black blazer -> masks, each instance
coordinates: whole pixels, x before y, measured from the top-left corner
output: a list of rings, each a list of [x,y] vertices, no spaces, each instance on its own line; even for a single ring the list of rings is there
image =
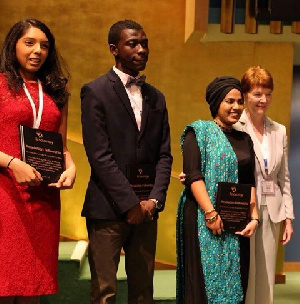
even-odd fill
[[[81,101],[83,142],[91,169],[91,175],[82,212],[82,216],[95,219],[118,219],[123,217],[124,213],[140,202],[124,174],[126,164],[152,163],[156,165],[156,174],[154,186],[149,197],[164,203],[166,199],[166,193],[170,179],[172,160],[170,149],[170,133],[165,99],[162,93],[147,83],[142,85],[143,107],[141,128],[139,132],[132,108],[124,86],[117,74],[111,69],[108,73],[84,85],[81,90]]]

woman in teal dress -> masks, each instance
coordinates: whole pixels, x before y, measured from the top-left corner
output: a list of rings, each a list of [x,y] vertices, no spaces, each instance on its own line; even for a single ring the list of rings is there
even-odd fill
[[[209,104],[213,121],[198,120],[190,124],[184,129],[181,140],[183,155],[183,170],[186,175],[185,183],[186,187],[181,196],[178,209],[177,228],[177,303],[181,304],[216,303],[230,303],[234,304],[243,303],[247,287],[249,263],[249,238],[254,232],[259,222],[256,207],[254,169],[255,164],[253,146],[251,139],[248,134],[234,130],[231,126],[238,121],[242,112],[244,103],[239,81],[232,77],[218,77],[207,86],[206,99]],[[221,217],[215,209],[218,182],[230,182],[254,185],[251,189],[250,221],[242,231],[236,232],[224,231]]]

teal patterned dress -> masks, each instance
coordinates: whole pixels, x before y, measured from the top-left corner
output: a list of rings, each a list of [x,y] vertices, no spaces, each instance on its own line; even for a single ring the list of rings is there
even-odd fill
[[[189,189],[189,185],[195,180],[204,179],[207,191],[214,206],[218,181],[249,183],[254,184],[254,155],[252,142],[249,136],[243,132],[234,131],[230,134],[224,134],[214,122],[208,121],[196,121],[185,128],[182,137],[182,145],[188,132],[193,129],[195,138],[197,153],[187,152],[191,155],[201,155],[201,160],[198,167],[194,164],[195,168],[187,173],[187,187],[183,192],[179,201],[177,224],[177,252],[178,258],[177,281],[177,303],[230,303],[234,304],[243,302],[246,289],[249,261],[249,239],[241,237],[229,232],[225,232],[220,236],[214,236],[205,224],[203,211],[198,206]],[[191,217],[185,215],[185,208],[189,211],[192,205],[195,226],[191,225]],[[193,247],[190,243],[197,244]],[[240,168],[243,174],[239,173]],[[193,226],[192,231],[188,230]],[[193,159],[188,161],[193,163]]]

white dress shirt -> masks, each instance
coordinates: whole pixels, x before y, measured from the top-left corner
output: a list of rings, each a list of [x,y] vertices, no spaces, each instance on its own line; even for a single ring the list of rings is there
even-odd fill
[[[121,71],[114,66],[113,67],[114,72],[118,75],[124,86],[130,101],[135,117],[138,128],[140,130],[141,125],[142,105],[142,98],[141,87],[134,84],[127,88],[126,85],[127,82],[129,77],[131,77],[131,76]]]

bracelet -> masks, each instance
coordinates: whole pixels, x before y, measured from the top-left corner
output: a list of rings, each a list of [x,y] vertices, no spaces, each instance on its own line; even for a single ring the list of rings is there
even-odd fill
[[[218,216],[218,213],[215,214],[215,215],[209,218],[205,218],[205,221],[208,223],[215,222],[213,221],[217,220]]]
[[[215,209],[211,209],[209,210],[204,212],[204,215],[206,215],[210,214],[215,211]]]
[[[12,157],[8,163],[7,166],[7,168],[8,170],[11,163],[15,158],[16,157]]]
[[[260,222],[261,221],[257,218],[251,217],[251,222],[253,220],[257,221],[258,225]]]

